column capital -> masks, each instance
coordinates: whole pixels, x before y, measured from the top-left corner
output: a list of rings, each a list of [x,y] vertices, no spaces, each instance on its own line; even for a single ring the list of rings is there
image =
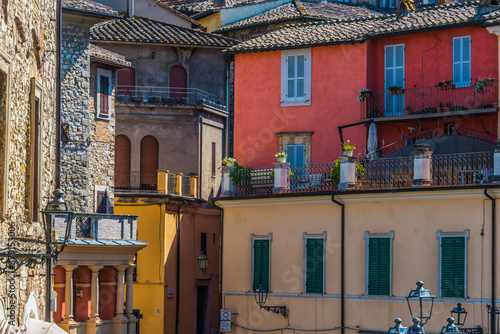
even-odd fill
[[[105,266],[99,266],[91,265],[93,266],[88,266],[88,267],[92,272],[93,273],[97,272],[103,268]]]
[[[124,272],[126,270],[127,266],[125,265],[114,265],[116,266],[112,266],[119,272]]]
[[[71,272],[79,266],[77,265],[62,265],[61,267],[67,272]]]
[[[137,266],[137,264],[130,264],[126,269],[127,273],[132,273],[135,269]]]

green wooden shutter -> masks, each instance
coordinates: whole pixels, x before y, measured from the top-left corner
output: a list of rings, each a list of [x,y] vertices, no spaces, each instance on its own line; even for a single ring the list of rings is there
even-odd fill
[[[260,284],[265,291],[269,291],[269,240],[255,240],[253,245],[254,249],[253,257],[254,255],[253,264],[253,281],[252,286],[254,291],[258,289]]]
[[[442,297],[458,297],[465,298],[465,237],[446,237],[441,239],[441,287]]]
[[[324,239],[307,239],[306,246],[306,293],[323,293],[323,277],[324,255]]]
[[[390,260],[390,238],[369,238],[368,261],[368,295],[390,295],[390,277],[391,273]]]

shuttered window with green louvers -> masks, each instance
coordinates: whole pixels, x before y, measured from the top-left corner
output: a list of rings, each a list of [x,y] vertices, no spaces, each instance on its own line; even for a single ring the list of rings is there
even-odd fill
[[[368,251],[368,295],[390,295],[391,262],[391,241],[389,237],[380,238],[369,238]]]
[[[441,240],[441,293],[442,297],[456,297],[465,298],[465,237],[443,237]]]
[[[324,261],[324,239],[320,238],[309,238],[306,242],[306,293],[323,293],[323,283]]]
[[[258,289],[260,285],[265,291],[269,291],[269,265],[270,261],[269,256],[269,240],[253,240],[253,278],[252,287],[254,291]]]

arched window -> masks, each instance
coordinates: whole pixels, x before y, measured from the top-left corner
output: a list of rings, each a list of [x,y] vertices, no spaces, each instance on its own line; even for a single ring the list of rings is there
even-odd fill
[[[174,97],[186,97],[187,87],[187,73],[184,67],[178,65],[171,68],[170,73],[170,79],[171,95]]]
[[[131,143],[128,137],[124,135],[118,135],[115,139],[115,189],[121,189],[119,188],[127,189],[130,185],[130,176],[131,154]]]
[[[141,144],[140,162],[141,184],[141,189],[148,190],[155,190],[157,178],[156,173],[159,167],[158,160],[159,145],[158,141],[155,137],[151,136],[147,136],[142,139]]]

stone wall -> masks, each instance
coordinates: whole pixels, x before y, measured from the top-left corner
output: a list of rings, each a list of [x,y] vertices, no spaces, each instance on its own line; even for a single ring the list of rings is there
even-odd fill
[[[64,19],[63,30],[62,55],[62,123],[68,130],[69,138],[63,137],[61,157],[61,177],[66,183],[64,187],[68,199],[72,201],[72,210],[79,213],[90,213],[96,211],[96,200],[95,185],[109,187],[108,202],[112,213],[114,174],[114,130],[115,124],[114,95],[110,107],[110,115],[108,120],[96,118],[97,74],[98,67],[114,71],[114,68],[90,61],[89,36],[90,25],[71,23]],[[114,87],[115,76],[113,71],[113,78],[112,86]]]
[[[33,213],[44,207],[55,186],[55,109],[56,43],[56,2],[51,0],[17,1],[3,1],[3,7],[0,13],[0,77],[3,81],[0,85],[0,96],[2,103],[0,110],[0,154],[0,182],[3,186],[0,190],[1,213],[0,226],[0,243],[2,248],[6,246],[8,237],[17,245],[29,251],[43,251],[44,247],[39,243],[43,238],[38,218],[32,219]],[[20,324],[24,322],[24,313],[31,313],[38,318],[45,319],[45,268],[39,264],[32,268],[23,267],[15,274],[0,275],[0,296],[10,296],[6,299],[1,298],[3,309],[12,308],[5,313],[13,314],[8,319]],[[39,149],[38,194],[33,194],[35,187],[31,184],[34,176],[32,148],[33,142],[32,105],[30,98],[35,86],[35,81],[41,96]],[[39,207],[32,207],[33,196],[40,198]]]

